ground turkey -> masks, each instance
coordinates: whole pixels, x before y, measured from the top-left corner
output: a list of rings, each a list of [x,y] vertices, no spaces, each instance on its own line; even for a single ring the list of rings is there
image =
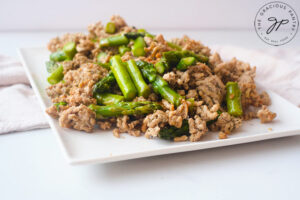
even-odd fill
[[[224,112],[223,112],[218,118],[216,122],[213,126],[215,126],[215,127],[211,129],[216,130],[220,130],[226,134],[229,134],[234,130],[238,128],[242,125],[242,120],[239,118],[234,117],[229,114],[230,113]]]
[[[96,118],[96,114],[86,106],[85,105],[82,105],[78,106],[74,106],[70,107],[62,112],[60,115],[59,120],[60,127],[71,128],[88,132],[92,132],[96,121],[95,116]]]
[[[198,84],[197,90],[199,95],[206,104],[210,107],[214,105],[215,104],[221,104],[223,100],[226,93],[224,84],[222,82],[218,76],[213,75],[199,81],[197,81],[197,86]]]
[[[267,123],[273,121],[273,120],[276,116],[276,113],[271,112],[264,104],[261,109],[257,112],[257,115],[260,119],[262,124],[263,123]]]
[[[202,137],[208,130],[206,126],[206,122],[201,119],[198,115],[195,115],[194,118],[189,118],[188,120],[189,126],[189,130],[190,136],[189,138],[191,142],[195,142],[200,140]]]

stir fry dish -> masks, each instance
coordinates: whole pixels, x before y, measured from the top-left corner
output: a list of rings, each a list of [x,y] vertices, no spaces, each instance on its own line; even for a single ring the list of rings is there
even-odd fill
[[[104,130],[111,129],[114,136],[119,137],[121,133],[127,133],[133,136],[139,136],[143,135],[147,138],[159,138],[174,141],[199,141],[204,135],[214,131],[219,131],[219,138],[224,139],[231,133],[242,125],[242,121],[259,118],[262,123],[270,122],[277,116],[266,107],[272,103],[267,92],[258,93],[255,82],[256,68],[235,58],[229,61],[223,61],[218,53],[212,53],[207,46],[186,36],[170,40],[166,40],[161,34],[156,35],[129,25],[119,15],[113,15],[109,22],[104,25],[100,22],[88,26],[88,34],[78,33],[65,35],[53,39],[48,43],[48,48],[51,52],[49,60],[46,64],[46,68],[49,73],[47,80],[50,85],[46,90],[53,103],[46,111],[51,117],[58,119],[60,126],[87,132],[92,132],[97,128]]]

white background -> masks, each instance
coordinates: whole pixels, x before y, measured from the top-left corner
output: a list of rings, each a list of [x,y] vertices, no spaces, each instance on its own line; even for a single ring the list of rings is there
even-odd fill
[[[129,24],[133,24],[139,27],[143,27],[152,29],[194,29],[244,29],[253,30],[253,24],[255,16],[260,7],[271,1],[261,0],[149,0],[145,1],[141,0],[107,0],[103,1],[97,0],[50,0],[46,1],[40,0],[0,0],[0,30],[59,30],[83,29],[89,24],[98,20],[107,21],[110,15],[117,13],[124,17]],[[300,0],[282,0],[287,3],[300,15]]]

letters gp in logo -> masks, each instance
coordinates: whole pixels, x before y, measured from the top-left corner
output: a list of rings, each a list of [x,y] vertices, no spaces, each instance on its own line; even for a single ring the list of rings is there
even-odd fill
[[[260,8],[255,17],[254,26],[257,34],[262,40],[268,44],[276,46],[282,45],[287,43],[293,39],[297,33],[299,24],[298,17],[295,11],[287,4],[282,2],[277,1],[275,2],[271,2],[266,4]]]

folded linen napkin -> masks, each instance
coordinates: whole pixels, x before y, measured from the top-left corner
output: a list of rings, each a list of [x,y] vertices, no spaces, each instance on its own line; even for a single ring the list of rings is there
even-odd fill
[[[45,128],[49,127],[45,117],[37,101],[37,99],[30,86],[24,70],[21,64],[13,59],[0,55],[0,134],[5,133],[18,131],[22,131],[39,128]]]
[[[45,128],[49,127],[44,115],[30,86],[27,78],[21,64],[14,59],[0,55],[0,133],[6,133],[41,128]],[[213,51],[219,52],[223,60],[228,60],[233,57],[248,62],[253,66],[257,66],[257,76],[256,81],[287,99],[296,105],[300,107],[300,50],[284,49],[275,48],[268,50],[249,50],[237,47],[229,46],[214,46]]]

